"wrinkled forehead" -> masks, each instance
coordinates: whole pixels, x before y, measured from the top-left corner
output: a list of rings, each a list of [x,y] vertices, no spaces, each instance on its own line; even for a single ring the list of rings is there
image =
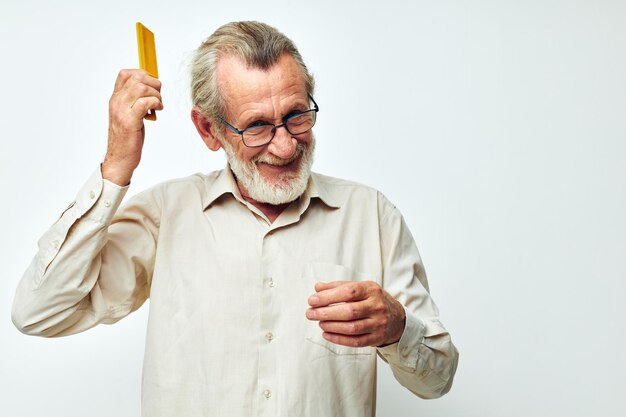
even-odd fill
[[[307,93],[305,78],[300,68],[294,58],[287,54],[283,54],[278,59],[275,64],[265,69],[249,65],[240,58],[233,55],[222,55],[218,62],[216,73],[217,86],[228,109],[234,110],[239,105],[247,102],[256,103],[267,99],[280,100],[293,96],[299,96],[306,101]]]

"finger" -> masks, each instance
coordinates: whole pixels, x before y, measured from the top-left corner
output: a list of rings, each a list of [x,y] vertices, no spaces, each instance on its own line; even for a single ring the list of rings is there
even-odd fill
[[[154,88],[145,84],[141,83],[142,84],[136,84],[129,89],[122,93],[121,100],[132,103],[143,97],[156,97],[160,102],[162,99],[160,92]]]
[[[355,320],[346,322],[338,321],[323,321],[319,323],[320,328],[326,332],[331,333],[351,336],[369,334],[375,332],[377,329],[375,320],[367,318],[365,319]]]
[[[334,288],[343,284],[347,282],[348,281],[335,281],[333,282],[317,282],[315,285],[315,291],[317,292],[322,291],[328,289]]]
[[[308,298],[308,303],[313,307],[327,306],[331,304],[344,302],[357,301],[367,298],[367,293],[368,283],[364,282],[349,281],[345,281],[331,288],[320,291]]]
[[[134,70],[128,69],[123,69],[121,70],[120,70],[116,79],[114,89],[114,93],[120,91],[134,72]]]
[[[134,114],[141,117],[148,113],[149,110],[162,110],[163,106],[160,100],[155,97],[140,97],[131,107],[131,109]]]
[[[121,69],[118,75],[115,82],[114,90],[114,94],[126,88],[129,82],[133,83],[142,82],[150,85],[156,88],[159,87],[160,90],[159,83],[155,83],[154,80],[158,81],[158,79],[150,76],[145,70],[139,69]]]
[[[341,345],[352,347],[356,347],[377,346],[382,345],[383,342],[380,341],[378,337],[370,334],[365,335],[349,336],[325,332],[322,335],[325,339],[331,342],[336,344]]]
[[[325,307],[311,308],[306,311],[306,316],[309,320],[328,321],[350,321],[365,318],[370,316],[369,302],[362,301],[358,302],[343,303]]]
[[[110,101],[110,114],[117,115],[116,120],[118,117],[125,118],[127,114],[132,114],[135,120],[137,117],[142,118],[145,113],[140,112],[149,109],[159,110],[163,109],[161,94],[155,89],[145,84],[135,84],[131,91],[125,89],[113,95]]]
[[[115,83],[114,89],[114,93],[121,91],[126,85],[129,81],[145,83],[145,84],[149,85],[158,90],[160,90],[161,86],[161,82],[156,78],[149,75],[145,70],[139,69],[122,69],[118,74]]]
[[[131,76],[127,78],[122,88],[123,89],[131,88],[135,84],[144,84],[149,86],[153,88],[159,92],[162,84],[160,80],[150,75],[144,70],[132,70]]]

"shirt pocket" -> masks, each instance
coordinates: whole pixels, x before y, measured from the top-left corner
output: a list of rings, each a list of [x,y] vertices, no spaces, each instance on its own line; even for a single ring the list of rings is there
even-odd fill
[[[306,265],[303,277],[308,287],[313,289],[316,282],[351,281],[377,281],[377,277],[372,274],[356,271],[349,267],[343,265],[318,262],[311,262]],[[375,347],[363,347],[357,348],[340,345],[330,342],[323,338],[321,329],[318,321],[307,320],[306,338],[307,342],[312,343],[317,349],[318,353],[324,353],[330,355],[372,355],[375,351]]]

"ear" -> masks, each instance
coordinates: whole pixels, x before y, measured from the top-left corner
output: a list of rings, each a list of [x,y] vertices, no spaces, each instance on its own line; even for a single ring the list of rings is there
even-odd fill
[[[223,146],[215,134],[215,126],[202,114],[198,108],[194,107],[191,111],[191,117],[192,121],[201,137],[209,149],[213,151],[217,151]]]

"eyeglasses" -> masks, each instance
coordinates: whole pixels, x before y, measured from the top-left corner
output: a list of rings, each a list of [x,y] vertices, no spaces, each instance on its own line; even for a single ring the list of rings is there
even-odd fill
[[[316,115],[320,108],[310,94],[308,96],[315,107],[304,111],[291,112],[282,118],[282,123],[278,125],[274,125],[270,123],[258,121],[245,129],[241,130],[235,127],[219,116],[220,121],[234,132],[241,135],[244,144],[248,147],[258,147],[263,146],[272,141],[278,128],[283,127],[292,135],[298,135],[308,132],[314,125],[316,121]]]

